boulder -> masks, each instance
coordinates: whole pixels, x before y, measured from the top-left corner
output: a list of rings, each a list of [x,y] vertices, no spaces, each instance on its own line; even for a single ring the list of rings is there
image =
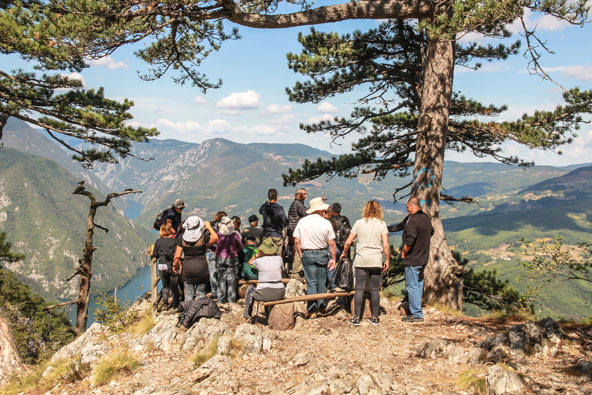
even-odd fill
[[[291,279],[286,285],[285,298],[290,298],[298,296],[302,296],[306,294],[306,287],[303,282],[296,279]],[[306,314],[307,310],[307,302],[296,302],[291,304],[294,306],[294,313]]]
[[[494,395],[513,394],[523,393],[525,384],[520,376],[512,369],[498,364],[497,364],[490,367],[486,376],[486,380],[490,393]]]
[[[238,341],[242,342],[246,353],[261,353],[270,351],[272,342],[267,333],[265,333],[257,326],[245,323],[238,326],[235,332],[234,338]]]
[[[228,333],[229,329],[227,324],[218,319],[212,318],[201,318],[198,322],[191,327],[185,334],[184,343],[182,348],[184,352],[193,352],[197,349],[205,347],[215,339],[220,337]]]
[[[177,316],[173,315],[161,315],[156,325],[142,338],[141,343],[144,344],[151,343],[156,348],[158,348],[165,352],[176,352],[180,350],[182,345],[185,340],[186,336],[185,332],[176,327],[177,321]]]
[[[273,306],[272,307],[268,317],[268,325],[270,329],[279,330],[286,330],[293,329],[295,324],[294,311],[294,303],[287,303]]]
[[[355,384],[359,394],[364,395],[369,394],[371,390],[375,387],[374,381],[370,375],[363,375],[358,378],[358,379]]]
[[[109,350],[107,343],[104,339],[105,332],[108,330],[102,324],[94,322],[87,330],[71,343],[65,346],[53,355],[50,363],[54,363],[59,360],[67,359],[74,360],[79,355],[82,364],[96,364]]]

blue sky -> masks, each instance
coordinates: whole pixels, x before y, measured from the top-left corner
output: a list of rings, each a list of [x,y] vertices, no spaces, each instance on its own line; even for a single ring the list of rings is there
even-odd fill
[[[176,85],[168,75],[159,81],[145,82],[138,77],[138,71],[145,72],[149,67],[134,56],[132,46],[118,50],[108,58],[93,62],[90,68],[83,71],[82,76],[87,88],[103,86],[108,97],[120,99],[128,98],[136,102],[132,111],[135,125],[156,126],[161,132],[160,138],[171,138],[199,143],[209,138],[222,137],[242,143],[262,142],[302,143],[337,153],[349,152],[350,144],[359,136],[354,136],[338,145],[331,145],[327,136],[309,135],[299,129],[298,124],[338,115],[347,117],[356,98],[362,96],[360,91],[334,97],[319,105],[290,103],[284,90],[302,77],[288,69],[285,54],[300,51],[296,33],[310,31],[309,27],[278,30],[261,30],[239,27],[242,40],[224,42],[220,51],[207,58],[200,70],[214,81],[222,77],[223,88],[208,91],[206,96],[196,88]],[[535,109],[551,109],[561,102],[561,89],[552,83],[528,74],[526,60],[521,53],[504,62],[486,63],[480,72],[456,67],[454,89],[485,103],[507,104],[510,108],[500,118],[511,120]],[[592,88],[592,54],[590,50],[592,28],[588,25],[583,28],[568,25],[548,16],[529,15],[527,19],[529,26],[536,26],[540,35],[556,53],[542,57],[542,62],[549,74],[566,88],[577,86],[583,89]],[[563,148],[564,155],[531,150],[512,144],[504,145],[506,152],[540,164],[563,165],[592,161],[592,125],[583,125],[574,144]],[[347,32],[359,29],[363,31],[378,25],[379,21],[349,21],[335,24],[316,26],[317,30]],[[479,160],[469,154],[459,154],[448,152],[446,158],[463,161]],[[485,42],[484,38],[472,35],[464,38]],[[509,29],[518,33],[518,24],[513,24]]]

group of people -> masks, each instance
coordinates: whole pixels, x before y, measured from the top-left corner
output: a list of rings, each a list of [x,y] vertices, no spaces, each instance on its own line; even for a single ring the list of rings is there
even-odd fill
[[[274,188],[268,191],[268,199],[259,209],[263,224],[258,228],[259,217],[253,214],[248,218],[249,226],[241,230],[241,220],[238,216],[230,217],[223,211],[218,212],[210,223],[195,215],[181,219],[181,213],[185,206],[185,201],[178,199],[164,215],[159,238],[154,245],[152,257],[158,260],[158,267],[162,281],[162,297],[166,308],[176,308],[179,304],[181,288],[185,300],[204,297],[208,291],[218,303],[237,302],[238,279],[258,280],[256,287],[249,287],[246,292],[244,314],[245,318],[251,318],[253,300],[270,301],[284,299],[285,288],[282,279],[286,277],[306,279],[307,295],[321,294],[336,288],[333,280],[337,261],[347,262],[352,254],[355,283],[354,309],[350,323],[355,326],[360,325],[364,291],[369,290],[371,305],[370,324],[379,325],[379,294],[382,270],[388,270],[390,259],[389,232],[403,231],[403,245],[401,254],[405,268],[405,278],[410,314],[402,320],[410,322],[423,322],[421,302],[423,291],[423,272],[429,256],[429,244],[433,230],[430,219],[421,209],[417,198],[411,198],[407,203],[408,216],[400,223],[387,227],[380,204],[373,199],[364,204],[361,218],[351,226],[348,218],[342,215],[340,203],[327,204],[324,197],[318,197],[310,200],[308,208],[305,204],[307,193],[304,188],[299,188],[286,216],[284,208],[277,203],[278,193]],[[319,299],[308,301],[307,318],[314,318],[327,309],[326,300]]]

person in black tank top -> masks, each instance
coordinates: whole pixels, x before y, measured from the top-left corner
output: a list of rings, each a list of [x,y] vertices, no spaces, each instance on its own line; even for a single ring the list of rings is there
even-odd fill
[[[210,278],[206,256],[206,251],[209,244],[216,242],[218,238],[216,234],[209,223],[196,216],[190,216],[185,222],[183,226],[184,230],[182,237],[178,239],[174,259],[174,270],[180,274],[184,283],[185,295],[185,301],[192,300],[197,293],[197,298],[206,296],[206,291]]]
[[[172,238],[175,234],[173,227],[169,224],[162,225],[159,232],[160,238],[155,242],[152,255],[152,258],[158,260],[158,268],[162,284],[162,298],[165,309],[177,309],[179,302],[179,291],[178,282],[179,276],[173,270],[173,260],[176,247],[176,240]],[[169,296],[172,295],[172,300],[169,304]]]

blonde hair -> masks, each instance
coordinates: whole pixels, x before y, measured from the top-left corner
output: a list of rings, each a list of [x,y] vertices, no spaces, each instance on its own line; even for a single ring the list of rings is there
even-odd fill
[[[377,201],[373,200],[371,200],[366,203],[363,208],[362,213],[362,217],[366,219],[366,221],[370,218],[376,218],[380,220],[383,220],[383,213],[382,209],[380,205]]]
[[[159,234],[160,238],[166,238],[176,233],[171,224],[167,223],[167,224],[162,225],[159,231]]]

